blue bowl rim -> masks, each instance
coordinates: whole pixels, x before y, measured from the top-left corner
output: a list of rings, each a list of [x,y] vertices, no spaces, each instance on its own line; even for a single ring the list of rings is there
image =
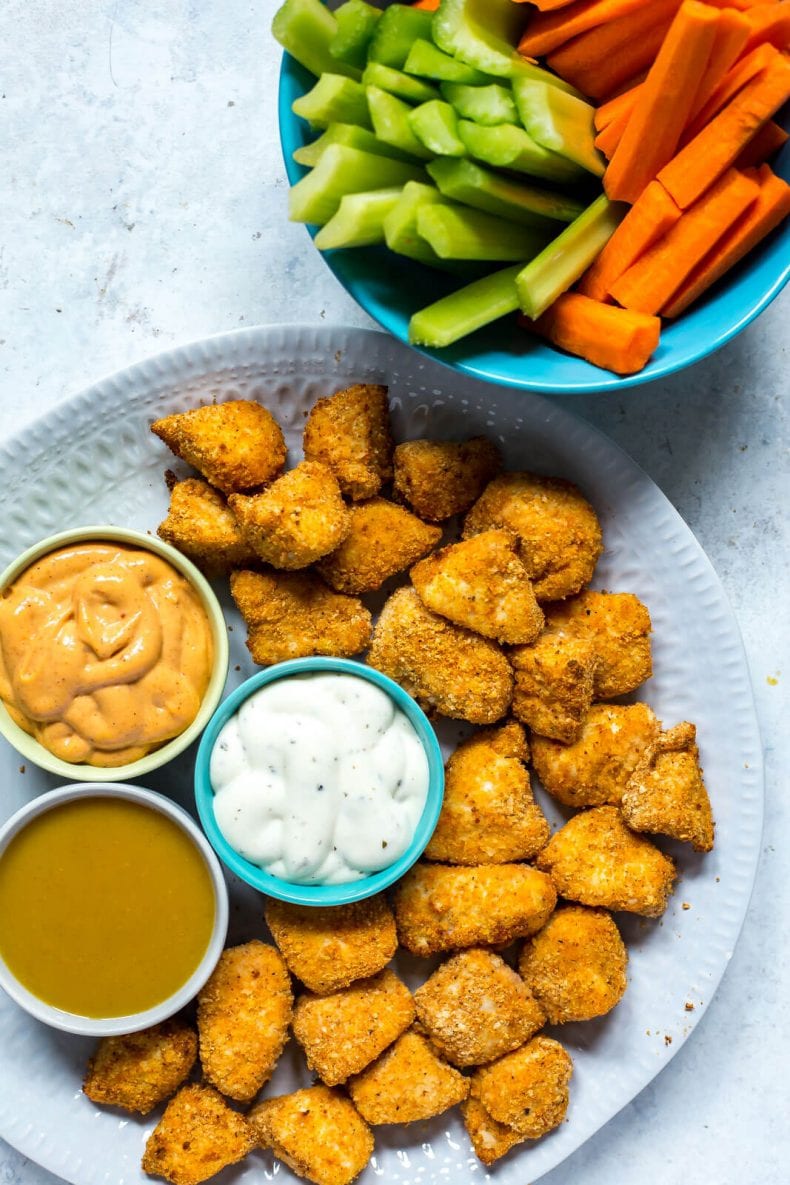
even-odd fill
[[[426,715],[411,696],[393,680],[374,668],[353,660],[330,657],[308,657],[275,664],[253,675],[233,691],[215,711],[203,733],[195,761],[195,800],[200,820],[209,841],[224,864],[240,879],[266,895],[295,904],[313,906],[335,906],[365,899],[387,888],[406,873],[419,858],[433,834],[442,806],[444,790],[444,763],[437,737]],[[210,758],[220,730],[246,699],[260,688],[280,679],[319,671],[342,673],[364,678],[386,692],[412,723],[425,749],[429,771],[429,784],[426,802],[409,847],[401,857],[386,868],[360,880],[338,885],[300,885],[271,875],[236,852],[223,836],[216,822],[213,809],[214,794],[209,775]]]

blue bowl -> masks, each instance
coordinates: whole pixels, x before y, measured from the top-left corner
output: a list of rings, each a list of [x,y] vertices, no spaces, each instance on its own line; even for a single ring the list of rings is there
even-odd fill
[[[375,669],[350,660],[324,657],[311,657],[279,663],[253,676],[231,693],[215,712],[204,732],[197,755],[195,770],[195,796],[199,817],[210,843],[224,864],[238,877],[266,895],[299,905],[336,906],[370,897],[393,884],[417,861],[427,845],[435,828],[441,809],[444,791],[444,769],[442,755],[435,733],[426,716],[413,699],[396,683]],[[262,687],[282,678],[316,672],[338,672],[363,678],[385,691],[408,718],[421,740],[428,760],[429,784],[425,806],[409,847],[399,859],[385,869],[354,882],[336,885],[304,885],[286,881],[266,872],[240,855],[225,839],[217,824],[213,807],[214,794],[209,775],[211,755],[221,729],[249,696]]]
[[[712,354],[745,328],[778,295],[790,277],[790,219],[784,223],[677,321],[668,323],[662,332],[660,345],[647,367],[637,375],[620,377],[556,350],[517,326],[515,316],[500,321],[443,350],[420,349],[421,353],[447,366],[475,378],[513,388],[557,394],[575,394],[621,390],[665,377]],[[458,283],[429,268],[395,256],[380,247],[324,251],[324,260],[345,289],[372,318],[399,340],[408,344],[408,326],[411,314],[457,287]],[[292,113],[291,104],[314,85],[315,78],[287,54],[283,57],[279,93],[279,130],[286,171],[292,185],[309,171],[292,160],[293,151],[315,138],[307,123]],[[772,165],[775,172],[790,182],[790,141]],[[309,227],[312,237],[319,228]]]

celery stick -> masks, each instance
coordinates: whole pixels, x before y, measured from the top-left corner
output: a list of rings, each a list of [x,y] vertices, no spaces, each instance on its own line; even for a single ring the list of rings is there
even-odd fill
[[[293,158],[298,164],[309,167],[315,166],[328,147],[333,144],[339,144],[366,152],[394,159],[414,162],[415,158],[390,145],[385,144],[378,139],[372,131],[355,125],[340,123],[333,123],[315,140],[294,151]]]
[[[520,306],[515,282],[521,268],[520,264],[502,270],[474,282],[414,314],[409,323],[409,340],[412,344],[436,348],[445,347],[486,325],[516,310]]]
[[[509,89],[499,84],[493,84],[486,86],[472,86],[450,82],[443,82],[440,87],[443,97],[452,104],[459,116],[472,120],[485,126],[492,126],[504,123],[518,123],[518,116],[515,103]]]
[[[375,133],[379,140],[413,156],[426,160],[433,155],[415,135],[408,121],[408,116],[412,109],[409,105],[396,97],[376,87],[366,87],[369,110]]]
[[[346,194],[405,185],[407,181],[425,179],[423,170],[408,163],[389,159],[335,143],[327,148],[315,168],[291,188],[289,195],[289,217],[293,221],[324,225],[337,212],[342,198]]]
[[[273,36],[291,56],[309,71],[318,76],[326,72],[332,72],[358,79],[361,72],[351,65],[339,62],[331,56],[330,46],[337,32],[337,21],[320,0],[286,0],[275,14],[272,25]]]
[[[466,157],[466,150],[457,133],[457,118],[451,105],[437,99],[423,104],[411,111],[407,117],[411,129],[424,146],[434,155],[445,157]]]
[[[329,46],[329,51],[332,57],[363,70],[367,59],[368,47],[376,26],[381,17],[381,11],[362,0],[346,0],[334,12],[337,25],[337,31]]]
[[[433,13],[399,4],[391,4],[386,9],[376,27],[368,49],[368,61],[378,62],[397,69],[402,69],[412,44],[417,38],[431,38]]]
[[[623,203],[611,203],[603,193],[590,206],[518,274],[517,283],[521,310],[532,319],[536,319],[564,292],[574,283],[592,263],[616,229],[628,209]]]
[[[391,188],[345,195],[341,200],[337,213],[323,226],[314,239],[315,244],[320,250],[356,247],[384,242],[383,222],[385,217],[397,204],[401,196],[402,187]]]
[[[403,72],[376,62],[370,62],[365,68],[362,77],[362,84],[366,86],[375,86],[408,102],[423,103],[439,98],[439,92],[434,86],[420,79],[412,77]]]
[[[371,129],[371,123],[365,87],[359,83],[338,74],[324,73],[310,91],[293,102],[292,111],[316,128],[325,128],[334,123],[354,124]]]
[[[396,253],[434,267],[443,267],[442,262],[433,250],[419,235],[417,228],[417,220],[419,208],[430,204],[443,202],[441,195],[434,187],[414,181],[409,181],[403,188],[400,200],[390,213],[384,218],[384,233],[387,246]]]
[[[487,81],[487,76],[438,49],[432,42],[424,39],[416,39],[412,45],[403,68],[404,72],[426,78],[470,84],[481,84]]]
[[[458,133],[469,154],[488,164],[561,182],[578,180],[584,173],[576,164],[536,143],[525,130],[513,124],[504,124],[493,127],[484,127],[471,121],[458,120]]]
[[[470,160],[436,159],[426,166],[428,173],[438,186],[442,194],[449,199],[522,224],[556,229],[556,222],[571,222],[583,212],[583,205],[571,197],[527,185],[491,171]]]
[[[417,210],[417,232],[442,259],[495,261],[505,262],[531,259],[542,250],[550,239],[550,235],[538,229],[519,226],[478,210],[448,205],[425,205]]]
[[[565,156],[596,176],[603,176],[606,161],[595,146],[594,108],[589,104],[546,84],[525,79],[514,79],[513,92],[521,121],[531,137],[544,147]]]

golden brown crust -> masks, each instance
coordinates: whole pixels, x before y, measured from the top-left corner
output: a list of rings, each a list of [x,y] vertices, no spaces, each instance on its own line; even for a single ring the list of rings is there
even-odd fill
[[[255,555],[244,538],[239,525],[221,493],[204,480],[196,478],[187,478],[170,486],[170,503],[167,515],[157,529],[159,537],[179,550],[208,574],[226,573],[231,567],[240,567],[251,563]]]
[[[151,429],[174,453],[196,469],[214,486],[227,493],[252,489],[266,484],[280,472],[286,460],[286,448],[282,431],[269,411],[254,401],[234,400],[218,404],[212,404],[167,416],[152,423]]]
[[[355,1104],[364,1118],[373,1125],[410,1122],[430,1118],[441,1113],[465,1099],[469,1091],[468,1080],[439,1057],[428,1040],[413,1030],[403,1035],[367,1069],[349,1081],[348,1089]]]
[[[370,498],[378,493],[383,483],[391,478],[393,446],[386,386],[372,384],[357,384],[317,401],[310,413],[305,425],[303,441],[305,459],[325,462],[334,473],[344,494],[355,501]]]
[[[584,720],[593,700],[594,677],[597,661],[592,645],[588,639],[573,637],[560,630],[546,629],[532,645],[512,648],[508,653],[514,672],[515,682],[512,708],[513,714],[536,734],[568,743],[575,741],[580,736]]]
[[[462,443],[424,440],[411,441],[396,446],[394,454],[394,488],[396,495],[408,502],[420,517],[434,522],[443,521],[469,509],[491,479],[501,470],[502,462],[498,448],[485,437],[476,437]]]
[[[377,590],[386,580],[409,567],[433,548],[441,539],[441,529],[425,523],[404,508],[382,498],[373,498],[350,508],[348,533],[338,548],[318,565],[319,571],[330,586],[340,592],[361,593]]]
[[[231,1109],[219,1093],[209,1086],[191,1085],[182,1088],[169,1103],[161,1119],[147,1141],[141,1166],[148,1175],[161,1177],[175,1185],[199,1185],[226,1167],[243,1159],[255,1144],[253,1134],[244,1116]]]
[[[467,1100],[461,1103],[460,1108],[464,1123],[477,1156],[484,1164],[489,1165],[502,1157],[515,1146],[524,1142],[526,1137],[522,1136],[511,1127],[494,1120],[475,1096],[471,1093]]]
[[[635,830],[661,834],[692,844],[696,851],[707,852],[714,847],[714,824],[711,806],[700,767],[695,725],[685,722],[661,734],[651,749],[645,752],[624,792],[621,806],[626,822]]]
[[[586,590],[577,596],[547,609],[547,625],[592,641],[597,661],[594,677],[594,694],[596,698],[608,699],[633,691],[652,675],[650,635],[652,627],[649,613],[645,605],[633,594]]]
[[[514,1052],[506,1055],[491,1065],[477,1070],[472,1079],[471,1093],[481,1104],[493,1119],[514,1129],[522,1138],[537,1139],[557,1127],[565,1117],[569,1101],[569,1084],[573,1068],[572,1059],[559,1042],[543,1036],[538,1036]]]
[[[100,1040],[88,1064],[83,1091],[94,1103],[118,1107],[145,1115],[159,1103],[173,1094],[188,1076],[197,1059],[198,1042],[194,1029],[174,1018],[131,1035],[108,1037]]]
[[[374,1147],[373,1134],[348,1098],[322,1084],[293,1093],[264,1100],[250,1111],[248,1120],[261,1147],[272,1149],[275,1156],[301,1177],[320,1185],[349,1185],[368,1163]]]

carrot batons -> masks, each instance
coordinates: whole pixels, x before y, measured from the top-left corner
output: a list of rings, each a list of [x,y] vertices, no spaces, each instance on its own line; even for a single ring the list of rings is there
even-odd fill
[[[610,161],[613,156],[631,117],[631,109],[626,108],[619,113],[609,123],[596,137],[594,143],[596,148]]]
[[[633,109],[642,84],[640,83],[635,86],[624,91],[615,97],[597,108],[594,117],[594,124],[596,131],[601,132],[615,120],[623,115],[630,116]]]
[[[578,0],[571,6],[551,13],[537,15],[529,24],[518,47],[519,52],[527,56],[545,56],[572,38],[593,28],[634,12],[644,4],[644,0]]]
[[[529,2],[541,12],[548,12],[567,7],[576,0],[516,0],[516,2],[522,3]]]
[[[702,131],[712,119],[721,112],[737,94],[765,68],[778,60],[779,56],[774,47],[764,44],[741,58],[725,76],[698,113],[690,122],[681,142],[682,147]]]
[[[528,323],[534,331],[547,338],[555,345],[598,366],[622,375],[633,374],[643,369],[658,345],[661,325],[659,318],[601,303],[583,295],[567,293],[560,296],[537,321]]]
[[[672,228],[681,216],[681,211],[658,182],[654,181],[647,186],[582,279],[578,287],[579,292],[598,301],[603,301],[609,296],[611,285]]]
[[[751,28],[750,35],[745,47],[745,53],[762,43],[769,43],[781,50],[790,49],[790,7],[786,4],[768,4],[764,3],[753,7],[745,15]]]
[[[707,67],[699,82],[689,116],[689,120],[693,119],[702,109],[744,51],[751,29],[749,22],[743,14],[732,9],[724,9],[718,15],[715,37]]]
[[[436,11],[439,6],[440,0],[414,0],[411,7],[427,11]]]
[[[780,125],[773,121],[765,123],[740,154],[735,163],[735,167],[742,170],[762,165],[785,144],[790,136]]]

